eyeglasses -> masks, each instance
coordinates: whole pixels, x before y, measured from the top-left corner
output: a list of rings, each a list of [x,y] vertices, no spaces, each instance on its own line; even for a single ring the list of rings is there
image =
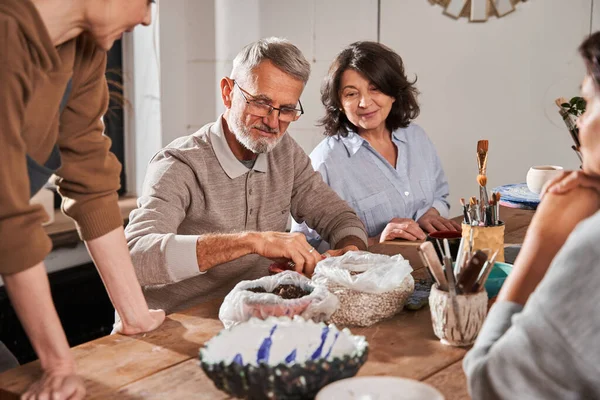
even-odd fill
[[[279,114],[278,119],[284,122],[292,122],[298,120],[304,112],[300,99],[298,102],[300,109],[285,107],[276,108],[262,100],[250,99],[246,96],[255,97],[240,87],[235,80],[233,80],[234,84],[238,87],[243,96],[248,107],[248,112],[253,115],[261,117],[269,116],[273,110],[277,110]]]

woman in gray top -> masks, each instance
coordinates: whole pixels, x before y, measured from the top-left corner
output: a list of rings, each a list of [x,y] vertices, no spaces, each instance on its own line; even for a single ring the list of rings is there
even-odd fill
[[[463,361],[471,396],[475,399],[600,399],[600,314],[597,309],[600,302],[600,274],[598,270],[600,258],[600,211],[600,194],[584,181],[581,185],[561,195],[557,189],[546,193],[532,221],[512,274],[508,278],[488,316],[476,343]],[[578,121],[584,172],[591,179],[600,179],[600,31],[583,42],[579,50],[587,67],[587,74],[582,85],[582,94],[587,102],[586,112]]]

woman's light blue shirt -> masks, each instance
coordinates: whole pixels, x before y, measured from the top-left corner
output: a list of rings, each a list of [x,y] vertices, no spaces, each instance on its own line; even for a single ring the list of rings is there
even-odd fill
[[[417,220],[432,207],[438,210],[441,216],[448,217],[449,205],[447,198],[449,194],[449,187],[440,161],[434,146],[422,128],[412,123],[406,128],[399,128],[392,133],[392,140],[398,150],[396,169],[363,138],[351,131],[346,138],[339,135],[326,138],[310,154],[313,168],[321,174],[324,180],[338,195],[352,206],[365,225],[369,237],[378,236],[392,218],[409,218]],[[304,224],[292,222],[292,231],[303,232],[315,247],[321,242],[319,236]]]

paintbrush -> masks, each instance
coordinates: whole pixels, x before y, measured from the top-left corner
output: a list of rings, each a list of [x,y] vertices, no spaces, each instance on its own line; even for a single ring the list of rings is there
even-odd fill
[[[464,198],[460,198],[460,202],[463,209],[464,221],[465,224],[470,224],[470,220],[469,217],[466,203]]]
[[[472,226],[474,222],[478,223],[477,219],[476,208],[476,197],[472,196],[470,199],[469,203],[470,221],[470,222]]]
[[[487,280],[495,263],[496,258],[498,253],[497,249],[496,252],[487,260],[480,273],[475,284],[473,285],[472,290],[474,292],[478,292],[484,287]]]
[[[488,207],[486,209],[486,214],[487,226],[491,226],[495,225],[495,206],[493,200],[490,200],[489,203]]]
[[[479,185],[480,189],[480,196],[481,208],[482,216],[486,215],[485,214],[485,209],[487,206],[489,202],[486,185],[487,185],[487,176],[483,175],[478,175],[477,177],[477,181]]]
[[[488,150],[489,146],[489,140],[479,140],[477,144],[477,158],[479,173],[481,175],[486,175],[487,159]]]
[[[462,268],[463,262],[463,258],[465,253],[464,248],[464,241],[465,237],[461,235],[461,238],[454,267],[454,272],[455,276],[459,276],[460,273]]]
[[[500,215],[499,211],[501,194],[498,192],[496,192],[496,217],[495,224],[498,225],[500,221]]]
[[[424,255],[422,251],[419,247],[417,247],[417,251],[423,265],[427,271],[432,281],[434,281],[440,286],[441,284],[436,278],[431,271],[431,268],[427,259]]]
[[[458,311],[457,291],[455,279],[453,272],[452,265],[452,259],[448,253],[448,256],[444,257],[444,263],[446,274],[446,278],[448,281],[449,295],[452,306],[454,317],[458,326],[458,331],[461,342],[463,337],[463,332],[460,315]],[[444,244],[446,247],[449,239],[444,239]]]
[[[438,256],[431,242],[426,241],[422,243],[419,247],[424,257],[427,262],[427,265],[439,286],[440,290],[448,291],[448,286],[446,278],[445,278],[443,269]]]
[[[477,157],[478,169],[479,173],[477,179],[479,186],[480,212],[482,218],[484,215],[484,209],[487,202],[487,194],[485,186],[487,182],[486,173],[487,163],[489,144],[489,140],[479,140],[477,144]],[[484,177],[485,181],[483,185],[480,182],[480,176]],[[478,220],[481,222],[481,219]]]
[[[481,250],[477,250],[471,258],[469,262],[462,272],[458,280],[457,287],[465,293],[470,292],[473,286],[476,282],[483,267],[488,257],[487,257],[486,253]]]

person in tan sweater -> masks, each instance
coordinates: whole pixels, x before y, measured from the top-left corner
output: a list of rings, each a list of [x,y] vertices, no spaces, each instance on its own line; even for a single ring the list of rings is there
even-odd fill
[[[43,261],[51,249],[51,241],[41,226],[46,216],[41,206],[31,206],[28,201],[46,182],[53,172],[58,176],[57,185],[63,198],[63,211],[76,221],[80,236],[84,240],[106,286],[110,297],[123,321],[115,330],[126,335],[153,330],[165,320],[163,310],[149,310],[134,272],[124,235],[116,194],[119,184],[120,164],[109,151],[110,141],[103,133],[102,117],[108,106],[108,90],[105,78],[106,52],[123,32],[150,23],[151,0],[0,0],[0,156],[2,163],[0,176],[0,273],[14,308],[40,360],[43,376],[25,393],[24,398],[81,398],[86,394],[83,382],[76,374],[75,363],[53,304]],[[6,360],[7,350],[1,345]]]

